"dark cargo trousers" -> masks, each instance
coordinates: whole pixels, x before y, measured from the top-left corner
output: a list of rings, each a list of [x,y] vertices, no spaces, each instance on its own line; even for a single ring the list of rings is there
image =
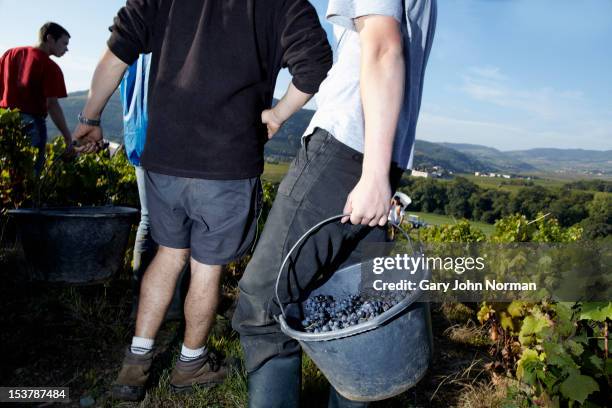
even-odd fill
[[[280,309],[275,299],[274,288],[281,264],[290,249],[307,230],[324,219],[342,213],[348,195],[361,178],[363,155],[336,140],[324,130],[317,129],[311,136],[307,137],[280,186],[272,208],[252,259],[239,283],[240,294],[232,325],[239,334],[244,351],[247,372],[251,373],[276,356],[287,356],[301,352],[298,342],[284,335],[274,317],[280,314]],[[295,323],[303,318],[298,303],[307,298],[310,291],[315,287],[318,279],[345,265],[361,261],[361,249],[366,242],[380,242],[386,240],[386,229],[381,227],[372,228],[359,225],[343,224],[338,221],[322,227],[308,239],[295,251],[282,274],[279,287],[279,295],[287,313],[288,321]],[[397,187],[402,171],[394,167],[391,173],[391,186],[393,191]]]

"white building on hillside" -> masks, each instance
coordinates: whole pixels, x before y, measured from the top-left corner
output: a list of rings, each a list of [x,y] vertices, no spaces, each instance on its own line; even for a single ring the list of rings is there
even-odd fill
[[[426,172],[427,171],[412,170],[411,173],[412,176],[417,177],[429,178],[430,176],[431,178],[430,173]]]

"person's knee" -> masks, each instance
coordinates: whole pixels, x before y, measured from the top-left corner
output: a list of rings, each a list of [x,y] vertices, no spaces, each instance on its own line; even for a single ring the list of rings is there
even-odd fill
[[[192,284],[198,284],[207,291],[217,291],[220,285],[220,281],[223,269],[223,265],[210,265],[201,263],[192,258],[190,259],[191,279]]]
[[[165,262],[171,263],[175,265],[180,272],[189,259],[190,253],[190,248],[182,248],[180,249],[167,247],[160,245],[157,250],[156,257],[158,257]]]

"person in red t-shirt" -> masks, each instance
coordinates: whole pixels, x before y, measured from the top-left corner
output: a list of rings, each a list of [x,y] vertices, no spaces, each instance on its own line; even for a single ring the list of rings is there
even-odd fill
[[[45,158],[45,147],[47,140],[46,117],[49,112],[53,121],[64,137],[69,155],[73,153],[71,133],[67,127],[64,115],[57,99],[67,97],[63,74],[59,66],[51,60],[49,56],[62,57],[68,50],[68,45],[70,37],[68,31],[56,23],[48,22],[42,26],[39,32],[39,44],[35,47],[28,46],[9,49],[0,58],[0,108],[19,109],[26,134],[31,138],[32,145],[38,148],[38,154],[35,168],[38,175],[44,164]]]

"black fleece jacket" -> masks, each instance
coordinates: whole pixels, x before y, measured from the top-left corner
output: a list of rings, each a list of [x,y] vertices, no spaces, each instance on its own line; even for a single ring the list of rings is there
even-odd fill
[[[263,146],[267,139],[265,127],[261,124],[260,113],[271,106],[277,74],[281,67],[288,67],[296,87],[306,93],[315,94],[332,64],[332,53],[315,10],[307,0],[129,0],[116,16],[108,44],[110,50],[125,63],[132,64],[140,53],[152,52],[148,98],[148,131],[141,164],[149,171],[176,176],[209,179],[243,179],[257,176],[263,172]]]

